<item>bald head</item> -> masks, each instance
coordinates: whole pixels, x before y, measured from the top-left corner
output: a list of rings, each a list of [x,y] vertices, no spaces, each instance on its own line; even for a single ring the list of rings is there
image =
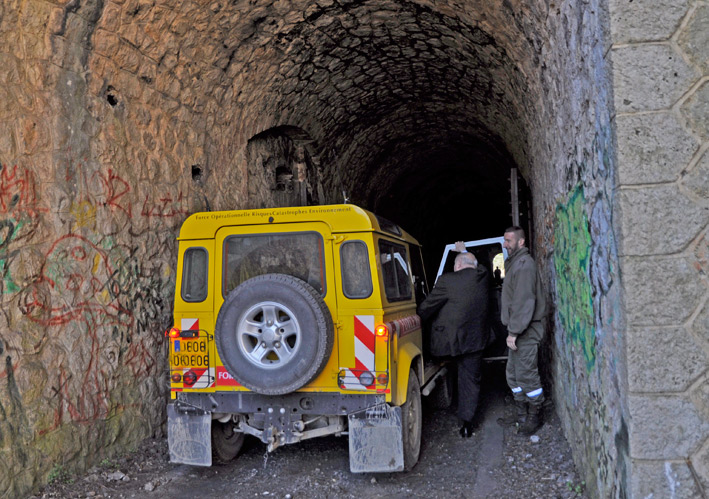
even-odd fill
[[[466,252],[468,253],[460,253],[456,256],[454,264],[454,271],[458,271],[465,268],[477,268],[478,261],[472,253]]]

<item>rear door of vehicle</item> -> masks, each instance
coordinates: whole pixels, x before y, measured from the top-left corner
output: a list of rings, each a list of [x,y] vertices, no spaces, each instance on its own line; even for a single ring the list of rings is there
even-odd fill
[[[177,286],[175,300],[175,317],[174,326],[183,332],[179,338],[170,338],[169,344],[171,384],[173,390],[184,390],[212,388],[214,381],[213,311],[214,289],[209,280],[214,271],[214,240],[180,240],[178,251]],[[171,375],[180,376],[173,379]]]
[[[323,299],[333,316],[333,321],[337,321],[337,297],[333,261],[333,239],[329,226],[321,222],[238,226],[229,226],[219,229],[215,239],[216,264],[214,313],[216,317],[228,293],[249,278],[265,274],[280,273],[294,276],[308,283]],[[337,389],[338,355],[334,346],[331,357],[319,376],[309,383],[304,389]],[[222,387],[230,384],[224,375],[225,369],[223,365],[217,365],[217,380],[223,378]],[[335,345],[337,344],[337,328],[334,329]]]

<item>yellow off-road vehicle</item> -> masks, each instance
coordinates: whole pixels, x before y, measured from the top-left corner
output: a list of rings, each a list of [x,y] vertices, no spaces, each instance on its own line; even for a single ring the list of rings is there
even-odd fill
[[[213,458],[223,461],[236,457],[247,434],[262,440],[271,451],[280,445],[326,435],[348,435],[351,471],[361,472],[410,470],[418,461],[421,435],[421,394],[428,395],[438,380],[440,398],[449,403],[451,394],[444,365],[424,363],[422,330],[415,306],[428,292],[419,243],[398,226],[354,205],[322,206],[197,213],[187,218],[180,231],[173,329],[168,331],[171,395],[168,411],[168,438],[171,462],[210,466]]]

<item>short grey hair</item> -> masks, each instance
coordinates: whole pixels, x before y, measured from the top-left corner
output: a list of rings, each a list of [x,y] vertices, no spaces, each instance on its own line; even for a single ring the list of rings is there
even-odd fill
[[[456,256],[455,261],[455,265],[461,268],[471,267],[473,268],[477,268],[478,262],[476,258],[473,254],[469,252],[460,253]]]

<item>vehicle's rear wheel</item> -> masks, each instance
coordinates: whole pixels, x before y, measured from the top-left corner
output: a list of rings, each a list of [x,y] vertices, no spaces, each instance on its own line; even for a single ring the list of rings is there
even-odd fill
[[[215,337],[218,354],[228,372],[237,382],[257,393],[275,395],[290,393],[302,387],[318,375],[330,357],[334,340],[333,322],[329,310],[320,295],[307,283],[292,276],[281,274],[266,274],[246,280],[231,292],[220,309],[215,327]]]
[[[245,439],[245,434],[242,432],[237,432],[235,425],[232,421],[222,423],[213,419],[211,430],[212,449],[213,459],[217,462],[222,463],[226,463],[234,459],[238,454],[241,449]]]
[[[402,412],[402,434],[404,461],[404,470],[409,471],[415,466],[419,458],[421,442],[422,422],[421,397],[420,383],[414,370],[410,368],[406,402],[401,406]]]

